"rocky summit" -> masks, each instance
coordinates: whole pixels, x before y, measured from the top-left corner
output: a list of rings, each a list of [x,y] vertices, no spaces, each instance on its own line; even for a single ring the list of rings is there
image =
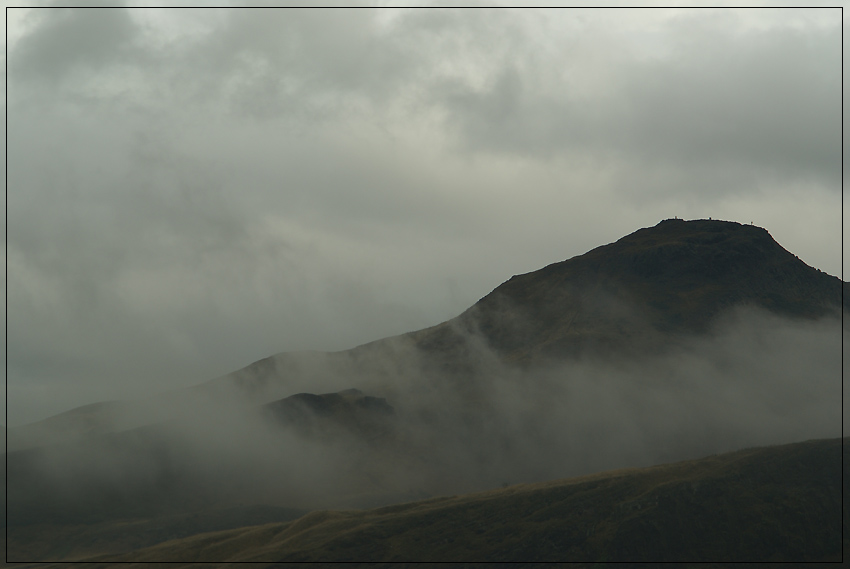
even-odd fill
[[[657,349],[670,341],[672,335],[705,333],[723,310],[742,305],[761,308],[783,316],[812,319],[841,311],[842,302],[842,281],[810,266],[780,246],[764,228],[727,221],[666,219],[653,227],[641,229],[615,242],[533,272],[512,277],[457,318],[446,323],[410,335],[429,352],[458,351],[464,342],[462,335],[471,332],[482,336],[505,360],[523,362],[538,356],[559,357],[612,351],[638,353],[647,349]],[[845,311],[850,295],[845,295]]]

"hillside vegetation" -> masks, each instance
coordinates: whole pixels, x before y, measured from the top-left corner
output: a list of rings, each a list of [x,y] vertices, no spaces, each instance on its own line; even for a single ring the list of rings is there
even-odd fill
[[[848,458],[841,438],[746,450],[696,460],[647,468],[622,470],[565,480],[515,486],[476,494],[438,498],[364,511],[316,511],[297,520],[198,535],[125,554],[91,559],[100,562],[283,562],[349,561],[370,562],[452,561],[490,562],[605,561],[739,562],[744,561],[840,561],[842,542],[841,478],[842,458]]]

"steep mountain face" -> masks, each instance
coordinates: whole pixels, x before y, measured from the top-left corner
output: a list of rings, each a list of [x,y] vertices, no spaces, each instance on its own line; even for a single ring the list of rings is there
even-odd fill
[[[764,228],[724,221],[668,219],[653,227],[643,229],[587,253],[508,280],[453,321],[409,335],[417,344],[430,353],[462,352],[466,334],[477,333],[507,361],[526,362],[538,356],[559,357],[613,352],[634,354],[662,348],[676,335],[708,332],[713,320],[725,309],[738,305],[756,306],[783,316],[812,319],[838,312],[842,304],[842,281],[811,267],[778,245]]]

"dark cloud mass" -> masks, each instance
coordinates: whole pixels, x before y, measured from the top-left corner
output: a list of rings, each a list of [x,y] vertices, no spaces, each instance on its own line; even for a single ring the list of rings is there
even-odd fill
[[[840,275],[841,13],[839,9],[608,10],[304,9],[81,9],[9,8],[7,76],[8,180],[7,292],[9,425],[27,423],[92,401],[137,397],[215,377],[282,350],[342,350],[375,339],[432,325],[457,315],[509,277],[577,255],[665,218],[722,218],[763,226],[790,252],[827,273]]]

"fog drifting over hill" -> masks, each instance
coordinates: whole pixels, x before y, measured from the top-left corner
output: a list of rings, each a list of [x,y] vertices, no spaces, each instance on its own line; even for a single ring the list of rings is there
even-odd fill
[[[402,337],[383,342],[354,359],[345,354],[281,354],[281,375],[258,400],[305,391],[326,392],[354,387],[386,399],[395,408],[386,433],[368,441],[344,430],[307,438],[261,417],[253,404],[239,404],[232,390],[173,406],[173,419],[158,426],[45,451],[34,470],[47,476],[52,507],[74,511],[61,503],[96,509],[101,502],[119,512],[200,507],[213,502],[262,503],[309,508],[366,507],[436,495],[462,493],[512,483],[540,481],[626,467],[647,466],[748,447],[841,436],[841,323],[835,316],[814,321],[784,319],[756,309],[744,308],[725,314],[708,336],[685,337],[664,354],[636,358],[583,359],[545,364],[522,370],[505,364],[480,341],[470,337],[472,367],[459,374],[439,373]],[[10,498],[11,523],[34,508],[21,510],[28,491],[19,479]]]
[[[667,217],[724,218],[766,226],[783,246],[829,274],[840,275],[841,9],[474,10],[382,8],[348,10],[152,9],[117,4],[112,9],[10,8],[7,12],[7,181],[6,240],[8,337],[4,337],[9,410],[5,423],[18,425],[96,401],[142,397],[204,381],[281,351],[337,350],[439,323],[460,313],[508,277],[565,259]]]

